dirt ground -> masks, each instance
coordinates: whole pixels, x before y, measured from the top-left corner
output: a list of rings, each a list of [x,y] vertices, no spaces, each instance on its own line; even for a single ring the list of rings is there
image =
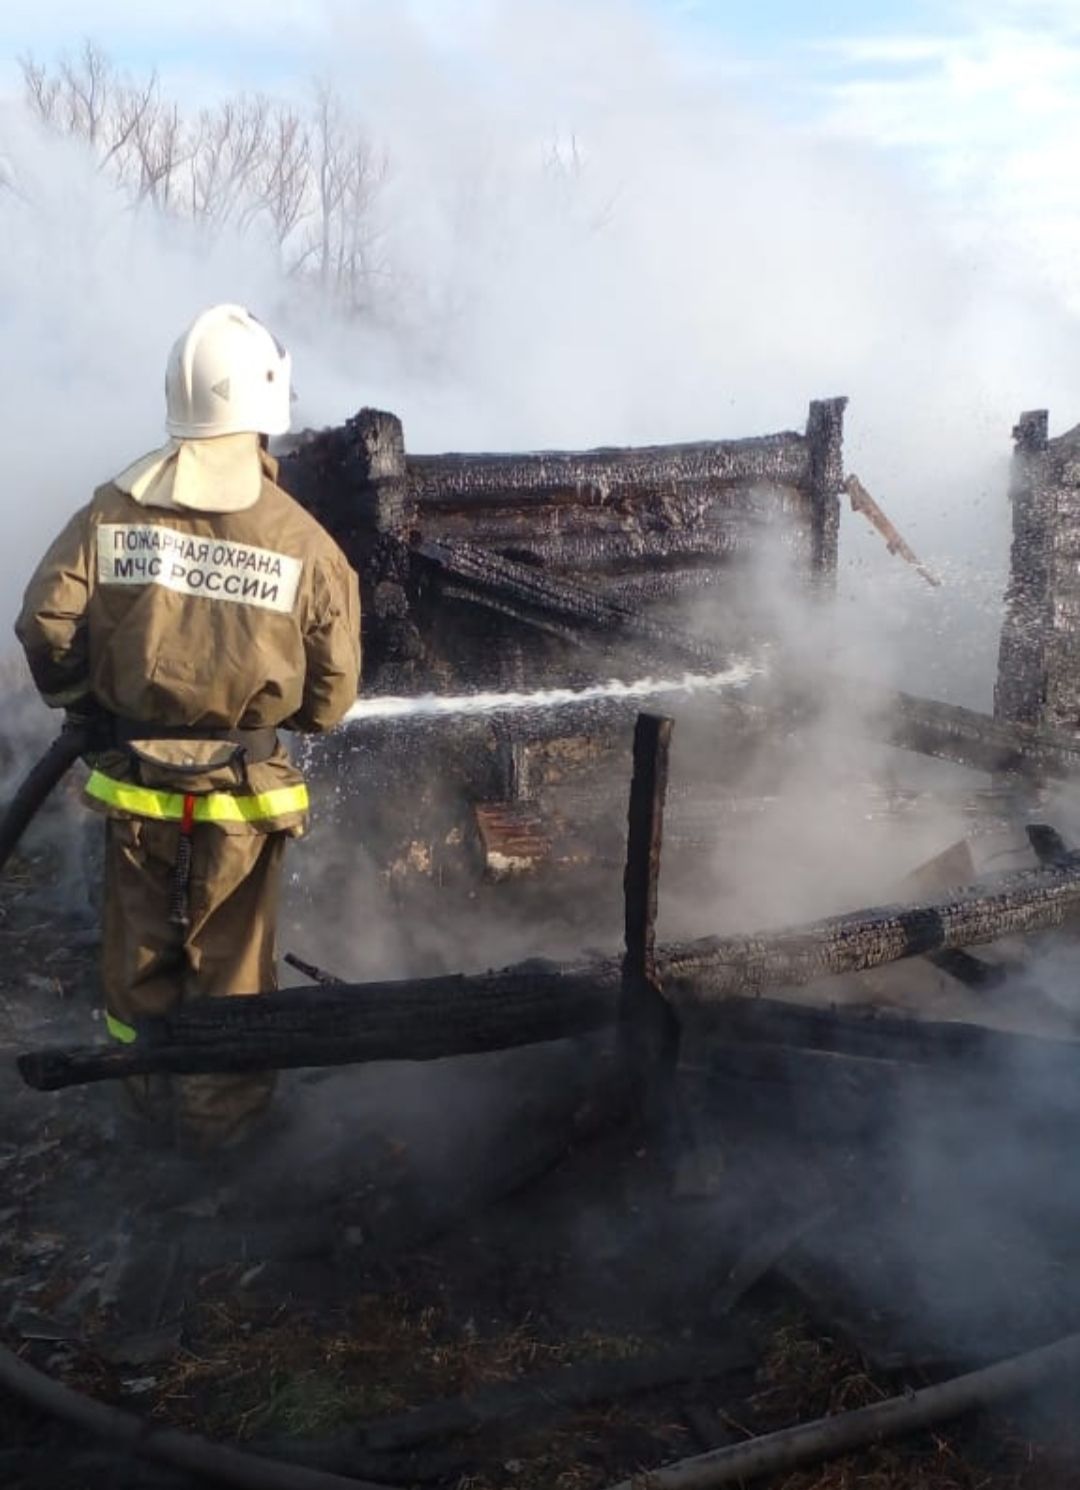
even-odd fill
[[[387,1484],[466,1490],[600,1490],[635,1472],[809,1418],[867,1404],[1078,1327],[1079,1205],[1029,1163],[1003,1179],[1000,1134],[980,1128],[990,1154],[956,1128],[927,1136],[935,1166],[895,1157],[895,1136],[871,1135],[838,1106],[828,1124],[765,1091],[686,1077],[679,1144],[657,1148],[625,1110],[611,1052],[601,1039],[434,1065],[291,1074],[281,1083],[277,1123],[252,1153],[200,1162],[146,1147],[106,1087],[41,1096],[22,1087],[12,1062],[20,1048],[103,1037],[94,1017],[93,915],[56,891],[66,867],[48,846],[10,866],[0,888],[0,1339],[28,1360],[81,1390],[156,1422]],[[776,1480],[782,1490],[1048,1490],[1078,1483],[1080,1463],[1067,1386],[1056,1396]],[[11,1487],[182,1486],[190,1482],[83,1437],[0,1393],[0,1483]]]

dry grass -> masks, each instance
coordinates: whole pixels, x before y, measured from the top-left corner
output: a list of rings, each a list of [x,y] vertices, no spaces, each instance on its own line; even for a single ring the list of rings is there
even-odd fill
[[[462,1394],[575,1360],[626,1358],[642,1348],[634,1338],[585,1334],[569,1340],[549,1342],[527,1320],[510,1330],[484,1334],[470,1322],[454,1330],[436,1305],[417,1306],[403,1295],[363,1295],[328,1328],[325,1320],[300,1315],[284,1304],[268,1315],[237,1295],[205,1301],[198,1309],[198,1324],[191,1347],[174,1358],[161,1374],[155,1415],[182,1426],[196,1425],[221,1436],[245,1438],[274,1430],[302,1437],[393,1414],[426,1401]]]
[[[334,1323],[298,1314],[286,1304],[269,1313],[234,1291],[223,1298],[218,1276],[213,1297],[199,1306],[196,1343],[159,1371],[155,1417],[228,1439],[279,1433],[297,1437],[321,1436],[421,1404],[577,1361],[626,1358],[641,1352],[645,1343],[633,1337],[582,1334],[562,1341],[546,1340],[528,1320],[508,1330],[485,1333],[468,1321],[456,1329],[437,1305],[418,1305],[403,1293],[361,1295]],[[567,1414],[545,1429],[494,1430],[469,1441],[476,1449],[477,1469],[459,1481],[454,1490],[600,1490],[635,1470],[699,1451],[679,1414],[654,1398]],[[1080,1482],[1076,1469],[1003,1424],[980,1423],[882,1446],[772,1482],[771,1490],[1064,1490]],[[795,1321],[774,1330],[753,1394],[742,1403],[714,1402],[714,1411],[744,1437],[882,1401],[897,1389],[875,1378],[851,1350]]]
[[[771,1490],[1067,1490],[1080,1483],[1080,1473],[1065,1444],[1052,1451],[1036,1444],[1001,1420],[970,1422],[910,1437],[775,1480]],[[760,1387],[749,1405],[755,1409],[755,1432],[766,1432],[791,1423],[868,1406],[896,1393],[898,1386],[877,1381],[853,1352],[836,1341],[813,1334],[803,1322],[788,1323],[775,1332],[761,1375]]]

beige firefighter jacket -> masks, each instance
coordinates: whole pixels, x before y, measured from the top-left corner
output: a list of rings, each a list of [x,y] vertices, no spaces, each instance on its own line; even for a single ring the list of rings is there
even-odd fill
[[[101,486],[55,540],[29,583],[16,627],[36,683],[47,704],[79,711],[97,706],[114,715],[147,724],[147,740],[129,751],[111,751],[97,760],[89,794],[112,814],[155,816],[150,796],[170,792],[203,793],[207,819],[232,832],[300,829],[307,797],[287,790],[303,781],[283,750],[238,774],[234,751],[218,742],[154,741],[153,726],[218,729],[281,726],[291,730],[322,732],[336,725],[356,698],[360,666],[358,581],[342,552],[321,526],[275,483],[276,463],[265,455],[259,499],[242,511],[214,512],[143,505],[112,482]],[[92,791],[95,778],[132,785],[132,791]]]

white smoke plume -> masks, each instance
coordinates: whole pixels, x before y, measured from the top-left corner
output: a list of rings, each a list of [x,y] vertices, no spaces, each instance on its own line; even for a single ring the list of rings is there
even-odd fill
[[[335,423],[366,401],[400,412],[411,449],[571,446],[743,435],[802,424],[809,397],[849,393],[847,459],[947,584],[930,596],[849,519],[841,541],[852,616],[876,612],[886,650],[933,655],[940,681],[987,702],[1007,545],[1006,466],[1011,425],[1020,408],[1048,404],[1067,423],[1080,362],[1068,313],[980,244],[953,247],[938,203],[877,150],[782,120],[777,102],[688,64],[643,7],[592,0],[586,5],[498,3],[432,8],[324,4],[302,25],[291,10],[281,18],[297,35],[296,74],[274,80],[285,94],[301,97],[313,73],[334,84],[390,163],[374,212],[373,315],[344,325],[300,298],[256,237],[213,237],[132,206],[78,146],[42,140],[14,101],[0,115],[5,190],[0,198],[0,291],[6,470],[15,520],[0,568],[9,613],[43,542],[100,479],[161,435],[160,368],[175,332],[207,300],[249,301],[294,344],[302,423]]]

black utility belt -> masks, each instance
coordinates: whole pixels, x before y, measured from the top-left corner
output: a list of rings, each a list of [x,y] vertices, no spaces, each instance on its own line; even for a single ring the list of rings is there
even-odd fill
[[[243,728],[213,728],[202,726],[169,726],[114,717],[113,722],[114,739],[119,747],[127,746],[137,741],[160,740],[185,740],[230,743],[243,753],[246,764],[258,764],[270,759],[278,747],[277,729],[273,727]]]

